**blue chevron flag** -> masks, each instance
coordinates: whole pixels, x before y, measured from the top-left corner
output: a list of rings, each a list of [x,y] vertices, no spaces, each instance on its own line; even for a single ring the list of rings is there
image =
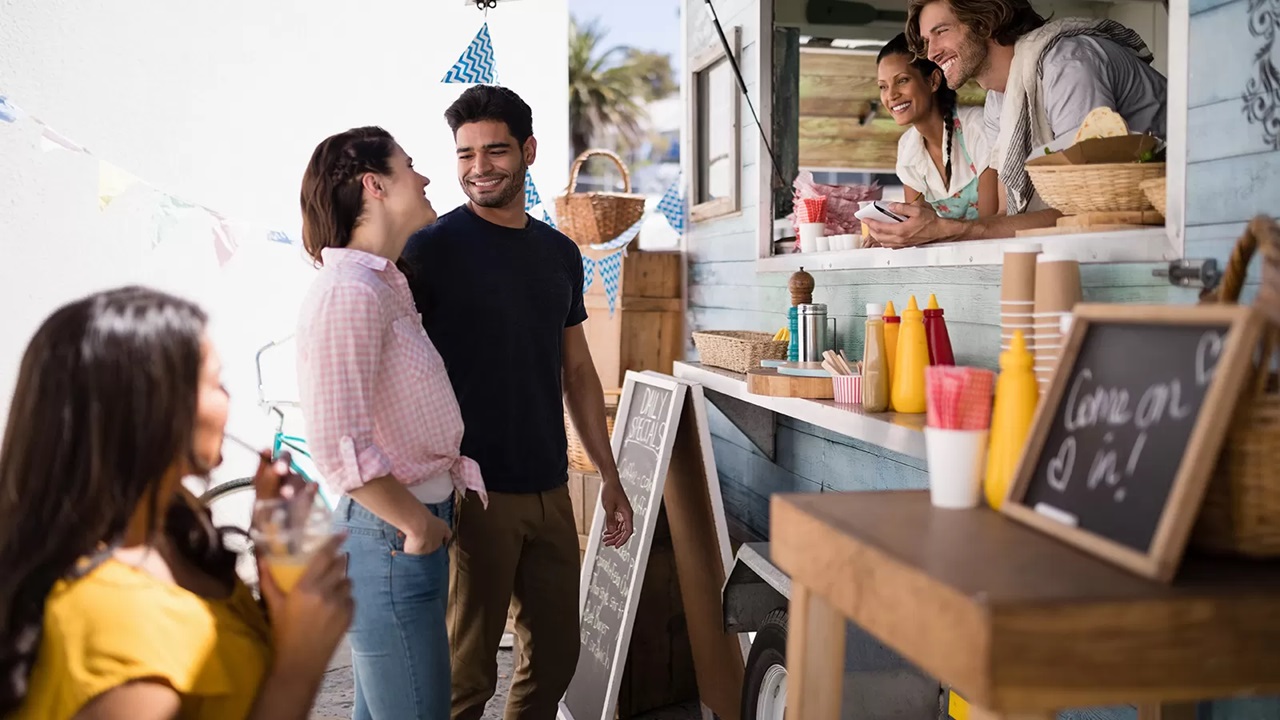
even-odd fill
[[[446,74],[442,80],[443,83],[484,84],[496,84],[496,78],[494,53],[487,23],[484,23],[474,39],[455,64]]]

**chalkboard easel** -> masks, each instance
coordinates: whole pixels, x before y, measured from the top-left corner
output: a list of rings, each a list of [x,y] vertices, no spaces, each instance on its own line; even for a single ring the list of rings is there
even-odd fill
[[[712,451],[702,386],[650,371],[630,372],[626,374],[612,439],[613,454],[634,512],[634,536],[621,548],[607,548],[600,542],[604,521],[599,495],[583,564],[580,591],[581,642],[577,671],[558,709],[563,720],[613,720],[639,597],[660,507],[666,509],[701,703],[721,718],[738,718],[746,648],[742,637],[724,631],[721,591],[731,563],[727,526]]]
[[[1072,326],[1050,386],[1040,402],[1002,513],[1145,577],[1169,583],[1176,573],[1220,452],[1234,408],[1252,372],[1262,330],[1262,318],[1249,307],[1217,305],[1194,306],[1076,305]]]

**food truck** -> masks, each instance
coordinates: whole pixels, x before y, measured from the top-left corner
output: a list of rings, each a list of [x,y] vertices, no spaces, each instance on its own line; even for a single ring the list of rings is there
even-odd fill
[[[705,388],[720,491],[731,523],[748,541],[739,548],[723,592],[725,629],[753,635],[742,699],[742,718],[780,718],[797,697],[788,693],[787,633],[795,615],[790,578],[771,558],[771,498],[779,494],[925,489],[929,486],[922,418],[835,411],[830,402],[752,393],[745,376],[705,363],[706,347],[693,345],[699,333],[760,332],[777,339],[792,305],[789,284],[800,269],[812,277],[812,303],[822,303],[834,343],[851,360],[861,358],[866,305],[937,297],[943,307],[957,364],[996,369],[1003,342],[1000,309],[1003,253],[1011,241],[1037,243],[1045,254],[1078,261],[1082,299],[1089,303],[1190,305],[1218,284],[1228,257],[1251,218],[1280,208],[1280,85],[1276,85],[1280,7],[1272,0],[1032,2],[1043,17],[1110,18],[1139,33],[1154,55],[1152,65],[1167,77],[1167,132],[1163,176],[1144,186],[1153,203],[1130,218],[1101,214],[1004,239],[927,244],[903,249],[828,244],[803,249],[797,239],[799,187],[869,186],[887,201],[904,197],[894,160],[901,131],[883,106],[877,85],[876,53],[906,22],[905,3],[886,0],[684,0],[685,123],[682,135],[690,224],[681,248],[687,257],[686,334],[694,337],[672,374]],[[850,624],[844,647],[842,717],[967,718],[966,700],[882,641],[885,636]],[[1278,717],[1280,700],[1204,702],[1199,717]],[[1125,718],[1148,714],[1146,706],[1060,707],[1071,717]],[[1135,175],[1112,186],[1098,180],[1097,193],[1132,194],[1144,179]],[[985,96],[979,87],[959,88],[959,104],[982,105]],[[1259,286],[1256,266],[1245,279],[1241,303],[1248,303]],[[946,652],[979,654],[983,648],[954,646]]]

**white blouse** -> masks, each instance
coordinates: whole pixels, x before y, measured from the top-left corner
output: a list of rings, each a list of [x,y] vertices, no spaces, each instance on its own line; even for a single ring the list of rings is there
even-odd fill
[[[983,108],[972,106],[958,106],[956,113],[962,131],[953,136],[951,151],[951,180],[949,187],[944,185],[942,174],[934,164],[925,147],[923,137],[914,127],[908,128],[900,138],[898,148],[896,174],[905,185],[922,193],[926,202],[934,203],[952,197],[990,166],[991,146],[985,132]],[[963,149],[959,140],[962,134],[964,140]],[[966,150],[969,161],[964,160]]]

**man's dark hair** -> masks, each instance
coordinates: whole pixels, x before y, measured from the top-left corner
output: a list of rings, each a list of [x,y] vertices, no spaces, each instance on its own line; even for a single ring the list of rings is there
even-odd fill
[[[1003,46],[1013,46],[1020,37],[1044,25],[1046,20],[1034,10],[1028,0],[909,0],[906,34],[911,49],[916,55],[924,57],[927,51],[920,27],[920,13],[924,7],[934,2],[947,2],[960,23],[966,26],[980,40],[991,39]]]
[[[493,85],[480,85],[467,89],[445,112],[445,118],[455,136],[461,126],[470,123],[484,121],[500,121],[506,124],[510,132],[521,146],[533,135],[531,108],[516,93],[504,87]]]

